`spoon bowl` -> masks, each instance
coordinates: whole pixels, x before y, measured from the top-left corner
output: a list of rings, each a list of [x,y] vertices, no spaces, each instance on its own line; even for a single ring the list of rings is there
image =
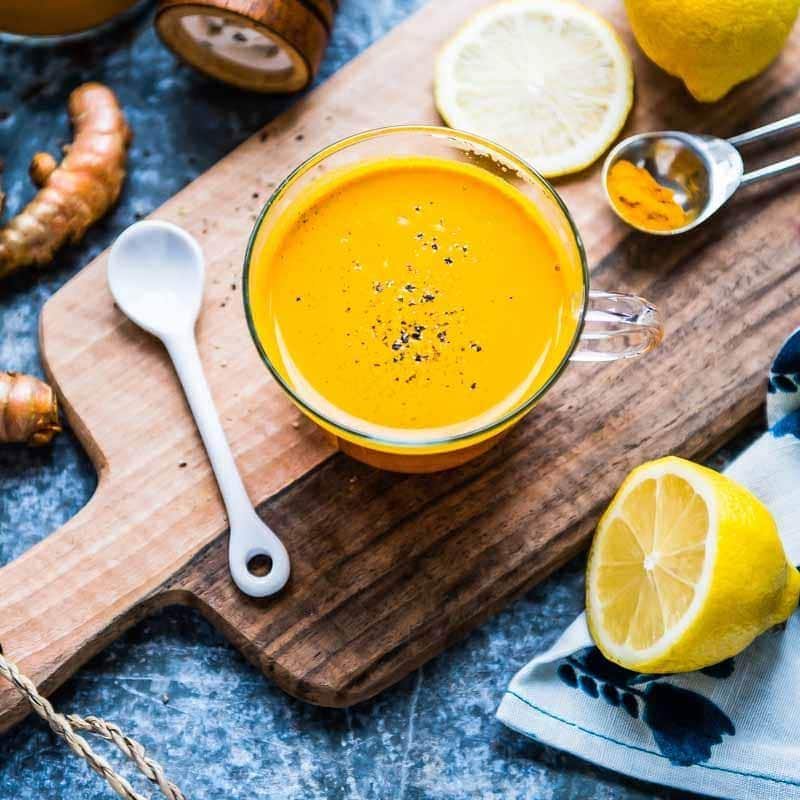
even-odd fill
[[[160,338],[172,335],[193,326],[201,309],[205,274],[203,254],[195,239],[176,225],[161,221],[143,221],[125,230],[115,242],[108,266],[108,281],[111,292],[119,308],[141,328]]]
[[[732,195],[740,185],[744,174],[743,160],[736,148],[724,139],[675,131],[665,131],[635,135],[619,143],[608,156],[603,168],[602,181],[609,204],[619,214],[608,186],[608,175],[615,164],[624,160],[646,170],[658,184],[672,190],[675,201],[686,214],[686,225],[670,230],[655,230],[638,225],[623,217],[624,221],[641,231],[663,236],[671,236],[691,230],[714,214]]]

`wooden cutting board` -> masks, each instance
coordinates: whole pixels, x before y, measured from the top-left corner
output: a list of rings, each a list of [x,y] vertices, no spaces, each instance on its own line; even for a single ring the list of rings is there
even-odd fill
[[[396,476],[366,468],[337,453],[297,413],[268,376],[248,338],[241,301],[241,271],[246,240],[257,211],[279,179],[309,153],[349,133],[386,124],[438,121],[431,99],[431,71],[438,46],[483,0],[435,1],[164,205],[153,216],[181,224],[198,236],[208,260],[208,293],[198,332],[201,353],[221,416],[251,496],[288,546],[295,568],[288,588],[277,598],[254,602],[235,591],[226,567],[226,520],[205,455],[163,348],[115,310],[105,283],[106,255],[101,255],[48,302],[41,319],[42,354],[49,376],[57,384],[70,422],[98,468],[98,491],[78,517],[0,571],[0,645],[48,693],[122,632],[157,607],[172,603],[194,605],[286,692],[314,703],[342,707],[373,695],[423,663],[540,580],[586,545],[598,515],[630,467],[669,452],[695,457],[718,446],[761,408],[767,367],[779,342],[800,320],[800,184],[768,185],[748,192],[701,230],[674,240],[648,239],[621,226],[603,204],[597,168],[558,184],[587,242],[595,287],[637,292],[659,304],[666,319],[666,340],[658,352],[643,360],[603,367],[574,364],[534,412],[493,451],[464,468],[433,476]],[[676,128],[727,134],[795,112],[800,101],[800,35],[795,34],[781,59],[764,75],[713,107],[694,104],[680,85],[645,60],[627,36],[636,61],[637,101],[627,131]],[[26,710],[7,686],[0,686],[0,731],[21,718]],[[621,2],[597,0],[592,3],[627,35]]]

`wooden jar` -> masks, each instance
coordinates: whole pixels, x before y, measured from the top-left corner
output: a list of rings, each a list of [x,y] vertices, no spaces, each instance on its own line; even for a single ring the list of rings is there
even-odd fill
[[[190,65],[220,80],[243,89],[265,92],[292,92],[305,88],[316,75],[329,39],[338,0],[160,0],[155,23],[158,34],[166,45]]]

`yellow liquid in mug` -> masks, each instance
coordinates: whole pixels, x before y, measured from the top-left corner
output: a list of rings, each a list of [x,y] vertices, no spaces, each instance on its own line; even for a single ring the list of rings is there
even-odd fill
[[[278,373],[303,401],[337,423],[378,438],[444,438],[491,424],[516,408],[545,383],[561,363],[575,334],[583,288],[580,266],[570,259],[533,202],[515,188],[479,167],[435,158],[393,157],[333,172],[307,187],[281,215],[275,227],[254,248],[249,294],[256,334]]]

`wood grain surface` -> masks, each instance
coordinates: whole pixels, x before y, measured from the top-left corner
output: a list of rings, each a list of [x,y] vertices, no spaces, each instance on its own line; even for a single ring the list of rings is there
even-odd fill
[[[800,320],[800,225],[797,218],[800,185],[786,182],[748,190],[706,226],[676,240],[651,240],[622,227],[604,205],[596,168],[557,185],[578,222],[589,252],[595,288],[635,291],[659,304],[667,324],[661,350],[641,361],[604,366],[574,364],[532,414],[487,455],[457,470],[432,476],[401,476],[378,472],[332,452],[320,434],[296,412],[268,376],[248,338],[240,296],[243,253],[253,217],[279,179],[315,149],[349,133],[383,124],[436,121],[430,81],[436,49],[481,0],[437,1],[428,6],[159,209],[154,216],[184,225],[200,239],[209,262],[207,301],[198,329],[202,356],[224,424],[251,496],[288,546],[295,570],[288,588],[277,598],[256,602],[237,593],[226,571],[226,520],[205,456],[169,363],[159,344],[129,324],[113,306],[104,281],[105,256],[101,256],[51,299],[43,312],[41,338],[46,368],[63,396],[67,415],[100,472],[97,493],[78,517],[0,571],[0,645],[48,693],[128,626],[154,608],[172,602],[195,605],[278,684],[300,698],[327,705],[348,705],[380,691],[463,635],[585,546],[600,511],[631,466],[670,452],[694,457],[716,448],[760,409],[767,366],[780,341]],[[627,131],[670,127],[727,134],[795,112],[800,94],[800,37],[795,33],[781,59],[766,73],[712,107],[695,104],[679,84],[643,59],[627,34],[620,2],[593,2],[627,37],[636,61],[637,99]],[[0,686],[0,731],[26,713],[9,689]],[[784,142],[770,158],[792,152]]]

